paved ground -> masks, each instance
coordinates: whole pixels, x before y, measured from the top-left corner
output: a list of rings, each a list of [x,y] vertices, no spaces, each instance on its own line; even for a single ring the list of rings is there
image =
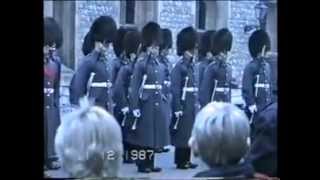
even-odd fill
[[[194,163],[195,162],[200,165],[195,169],[181,170],[176,169],[174,163],[174,148],[170,146],[170,152],[166,153],[156,154],[156,161],[155,159],[156,166],[163,168],[162,172],[158,173],[152,173],[146,174],[142,173],[138,173],[135,165],[133,164],[123,164],[123,165],[120,171],[120,177],[129,177],[142,178],[146,177],[158,179],[188,179],[194,176],[197,172],[202,171],[206,169],[206,165],[201,162],[198,158],[192,158]],[[67,178],[68,176],[63,170],[59,169],[60,170],[52,171],[47,171],[48,175],[55,178]]]

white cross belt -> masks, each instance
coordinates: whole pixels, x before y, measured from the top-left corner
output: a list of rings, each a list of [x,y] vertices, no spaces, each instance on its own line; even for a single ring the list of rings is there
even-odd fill
[[[222,92],[229,91],[231,89],[229,88],[222,88],[218,87],[217,89],[216,87],[216,92]]]
[[[144,89],[155,89],[159,90],[162,89],[162,85],[156,84],[146,84],[148,85],[144,85],[143,88]]]
[[[50,94],[54,93],[54,89],[52,88],[44,88],[44,93],[46,94]]]
[[[256,88],[270,88],[270,85],[269,84],[257,83],[255,85]]]
[[[91,87],[96,87],[107,88],[111,88],[112,87],[112,83],[110,82],[93,82],[92,84],[91,82]]]
[[[198,92],[198,88],[196,87],[186,87],[182,89],[185,91],[188,92]]]

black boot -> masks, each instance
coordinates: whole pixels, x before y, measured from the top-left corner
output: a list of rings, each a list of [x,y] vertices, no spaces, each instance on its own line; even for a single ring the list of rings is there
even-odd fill
[[[150,173],[152,171],[151,168],[143,167],[138,167],[138,172],[145,173]]]
[[[176,168],[179,169],[189,169],[189,165],[186,163],[180,163],[176,165]]]
[[[194,169],[198,167],[198,165],[190,162],[188,162],[187,165],[188,165],[190,169]]]
[[[162,168],[158,167],[155,167],[151,168],[151,171],[154,172],[161,172],[162,170]]]

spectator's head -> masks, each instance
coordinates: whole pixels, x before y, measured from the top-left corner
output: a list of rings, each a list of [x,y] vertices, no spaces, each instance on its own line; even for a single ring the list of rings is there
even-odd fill
[[[198,34],[196,30],[192,27],[190,26],[183,29],[178,33],[177,38],[177,43],[176,41],[177,47],[177,55],[180,56],[184,55],[185,52],[188,51],[193,54],[195,53],[196,48],[198,41]]]
[[[192,135],[189,141],[189,145],[192,149],[195,155],[199,155],[202,160],[210,167],[230,165],[237,164],[244,157],[248,150],[249,146],[249,137],[250,129],[249,125],[248,120],[244,112],[234,105],[228,103],[218,102],[212,102],[207,105],[197,114],[195,123],[193,128]]]
[[[216,32],[213,38],[211,51],[213,55],[218,55],[221,53],[226,53],[230,51],[232,47],[232,43],[233,39],[232,33],[226,28],[224,28]]]
[[[248,42],[249,50],[249,51],[252,57],[255,58],[259,56],[260,53],[261,55],[264,45],[265,47],[265,53],[267,53],[271,48],[271,44],[270,39],[267,33],[263,30],[255,30],[257,31],[253,32],[249,39],[249,44]]]
[[[80,108],[66,115],[57,131],[55,139],[55,149],[58,156],[61,161],[63,169],[70,174],[71,177],[117,177],[122,160],[123,150],[121,130],[120,127],[114,117],[100,107],[90,105],[87,99],[82,99],[80,102]]]

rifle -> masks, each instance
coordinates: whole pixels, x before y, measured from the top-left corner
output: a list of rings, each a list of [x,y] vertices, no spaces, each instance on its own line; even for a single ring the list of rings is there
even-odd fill
[[[181,99],[183,101],[185,101],[186,97],[187,87],[189,79],[189,78],[190,77],[186,76],[184,85],[183,89],[183,93]],[[180,116],[178,116],[173,128],[175,130],[177,130],[178,125],[180,120]]]
[[[144,76],[143,74],[143,78],[139,91],[139,97],[141,100],[143,92],[143,88],[145,84],[147,77],[146,73]]]
[[[255,99],[258,95],[258,91],[259,87],[257,86],[259,83],[260,76],[259,74],[255,77],[257,77],[257,80],[255,84]],[[265,49],[266,51],[266,46],[264,45],[262,49],[261,56],[261,57],[265,57],[266,54]],[[252,124],[254,116],[255,116],[255,113],[253,113],[250,118],[249,123]]]
[[[181,99],[183,101],[185,101],[186,98],[187,86],[189,79],[188,75],[187,77],[186,75],[185,82],[183,90],[183,93]]]
[[[131,129],[134,130],[136,129],[136,126],[138,118],[136,117],[135,116],[134,122]]]
[[[142,82],[140,88],[140,92],[139,97],[141,100],[143,92],[143,88],[147,79],[147,75],[145,73],[143,76]],[[131,129],[134,130],[136,129],[136,126],[138,118],[136,117],[135,117],[133,125]]]
[[[180,116],[178,116],[173,128],[175,130],[177,130],[177,126],[178,126],[180,120]]]
[[[217,83],[218,85],[218,80],[215,80],[214,88],[212,93],[211,100],[212,101],[214,101],[214,96],[216,91]]]
[[[255,87],[255,97],[259,96],[258,95],[258,91],[259,87],[257,86],[259,83],[260,76],[258,73],[257,78],[257,79]],[[249,123],[252,124],[255,113],[253,113],[250,118]]]
[[[125,126],[125,122],[127,118],[127,112],[124,116],[123,120],[122,121],[121,126],[124,127]]]
[[[92,82],[95,75],[95,74],[93,71],[90,75],[89,79],[87,83],[87,97],[89,97],[89,95],[91,87]]]

